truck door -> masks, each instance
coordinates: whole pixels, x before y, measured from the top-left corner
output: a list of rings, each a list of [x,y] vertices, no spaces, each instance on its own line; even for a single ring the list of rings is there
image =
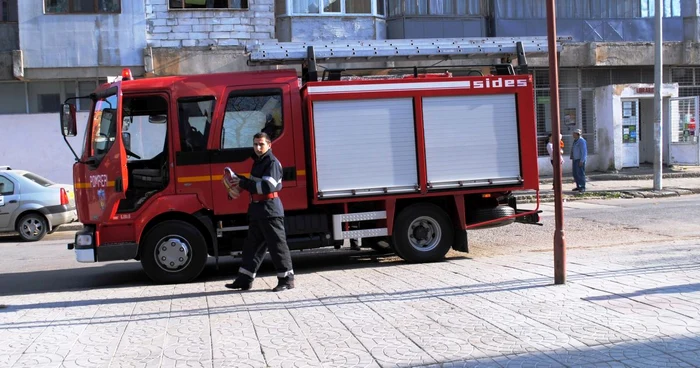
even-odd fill
[[[293,200],[284,200],[299,195],[294,189],[297,185],[297,165],[294,154],[294,133],[292,127],[292,118],[289,85],[269,86],[257,86],[253,87],[236,87],[228,89],[226,93],[226,99],[221,105],[223,119],[214,136],[220,147],[212,153],[211,164],[213,201],[215,213],[246,213],[249,202],[249,195],[244,191],[239,199],[229,199],[226,191],[221,181],[224,167],[229,167],[236,173],[248,176],[253,163],[253,136],[259,132],[266,132],[271,138],[273,152],[283,166],[283,189],[280,195],[286,209],[293,209]]]
[[[125,199],[125,193],[128,187],[127,160],[127,155],[122,139],[122,99],[120,83],[116,82],[109,87],[96,92],[96,98],[87,128],[84,147],[83,164],[79,164],[76,172],[75,185],[76,195],[86,199],[76,201],[80,206],[79,211],[87,216],[81,216],[81,221],[90,223],[105,222],[114,217],[120,200]]]

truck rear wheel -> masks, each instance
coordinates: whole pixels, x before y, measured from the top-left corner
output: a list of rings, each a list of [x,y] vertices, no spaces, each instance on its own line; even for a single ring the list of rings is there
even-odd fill
[[[207,260],[207,247],[205,239],[196,227],[184,221],[170,220],[157,225],[150,230],[142,242],[141,259],[142,267],[148,276],[154,281],[160,283],[182,283],[194,280],[203,270]]]
[[[395,252],[403,259],[409,262],[430,262],[442,260],[452,245],[454,229],[447,213],[435,205],[426,203],[410,205],[400,212],[396,219],[392,237]]]

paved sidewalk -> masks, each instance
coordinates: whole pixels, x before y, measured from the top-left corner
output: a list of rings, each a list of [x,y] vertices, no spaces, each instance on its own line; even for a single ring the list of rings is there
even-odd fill
[[[0,297],[0,303],[9,306],[0,310],[0,367],[465,367],[700,367],[700,248],[697,243],[664,245],[663,258],[653,245],[569,250],[568,285],[553,286],[551,253],[524,253],[519,255],[478,259],[458,258],[436,264],[369,264],[297,275],[299,288],[283,293],[269,293],[275,277],[267,276],[257,280],[253,291],[240,293],[226,290],[222,280],[171,286],[140,286]]]

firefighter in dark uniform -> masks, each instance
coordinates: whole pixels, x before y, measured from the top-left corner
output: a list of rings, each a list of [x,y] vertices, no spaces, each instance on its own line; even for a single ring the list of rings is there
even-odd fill
[[[257,133],[254,137],[255,160],[249,178],[236,175],[240,180],[239,186],[251,194],[251,202],[248,209],[249,227],[242,253],[242,262],[235,280],[230,284],[226,284],[226,288],[246,290],[250,289],[256,273],[264,258],[267,249],[268,250],[277,273],[278,285],[272,290],[276,292],[294,288],[294,275],[289,248],[287,244],[284,223],[284,209],[278,193],[282,188],[282,166],[270,149],[271,143],[269,136],[265,133]]]

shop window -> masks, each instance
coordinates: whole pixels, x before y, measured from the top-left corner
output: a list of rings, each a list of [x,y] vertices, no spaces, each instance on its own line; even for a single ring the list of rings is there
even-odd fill
[[[169,9],[186,9],[190,10],[199,9],[248,9],[248,0],[169,0]]]
[[[106,13],[121,13],[121,0],[44,0],[45,10],[46,14],[59,14],[74,13],[83,14]]]

